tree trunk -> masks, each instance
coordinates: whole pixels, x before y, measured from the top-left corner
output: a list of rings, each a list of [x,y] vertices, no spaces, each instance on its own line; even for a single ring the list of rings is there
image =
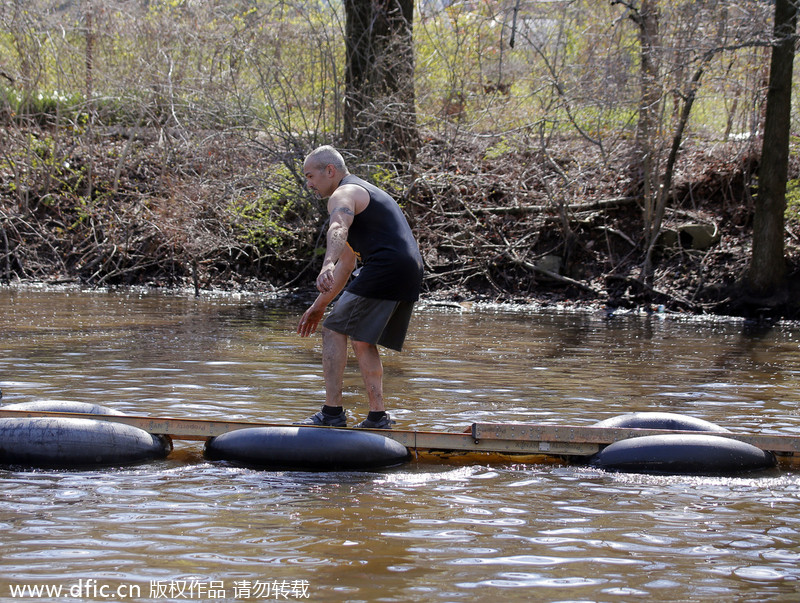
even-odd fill
[[[346,81],[344,123],[344,135],[348,144],[382,150],[398,160],[412,160],[416,157],[417,139],[414,80],[414,62],[412,40],[413,0],[345,0],[346,22]]]
[[[654,228],[655,201],[658,194],[658,166],[656,160],[662,95],[659,62],[659,13],[657,0],[643,0],[638,13],[633,13],[632,18],[639,27],[640,51],[641,94],[636,139],[636,145],[643,174],[643,189],[645,238],[648,245],[658,234]]]
[[[750,294],[759,298],[768,298],[778,294],[785,288],[787,269],[784,254],[784,217],[786,206],[791,110],[791,94],[794,52],[798,8],[793,0],[776,0],[774,29],[775,37],[770,66],[769,87],[767,95],[762,154],[758,177],[758,193],[756,198],[753,231],[753,247],[747,282]]]

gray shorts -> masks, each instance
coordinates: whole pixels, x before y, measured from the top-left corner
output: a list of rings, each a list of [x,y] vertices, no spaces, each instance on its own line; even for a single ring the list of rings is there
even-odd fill
[[[414,303],[410,302],[385,300],[362,297],[345,291],[340,297],[329,316],[323,321],[323,327],[335,332],[347,335],[354,340],[383,346],[401,352],[412,314]]]

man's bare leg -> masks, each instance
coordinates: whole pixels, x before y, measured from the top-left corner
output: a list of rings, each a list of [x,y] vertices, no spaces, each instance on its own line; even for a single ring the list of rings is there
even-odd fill
[[[352,341],[352,345],[358,361],[362,377],[367,393],[370,411],[385,411],[383,395],[383,369],[378,349],[376,345],[358,341]]]
[[[326,393],[326,406],[335,407],[342,407],[342,392],[344,371],[346,367],[348,350],[347,345],[347,336],[327,329],[322,328],[322,361]]]

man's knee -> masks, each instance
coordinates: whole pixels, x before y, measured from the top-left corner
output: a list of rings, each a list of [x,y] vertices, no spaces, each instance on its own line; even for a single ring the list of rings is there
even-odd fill
[[[323,343],[327,340],[331,342],[335,341],[339,342],[347,340],[347,335],[342,334],[331,330],[325,327],[321,327],[321,332]]]
[[[378,349],[376,344],[373,344],[366,342],[354,340],[351,339],[351,345],[357,356],[364,353],[377,353]]]

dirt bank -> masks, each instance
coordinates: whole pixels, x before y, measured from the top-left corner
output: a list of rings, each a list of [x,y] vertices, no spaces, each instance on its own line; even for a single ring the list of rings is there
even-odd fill
[[[618,147],[612,157],[575,140],[553,141],[545,151],[499,147],[496,140],[471,139],[447,142],[428,136],[415,165],[397,167],[351,158],[351,170],[385,185],[402,204],[418,236],[426,263],[426,297],[433,300],[472,300],[606,305],[625,308],[662,306],[672,311],[800,318],[800,229],[797,218],[787,221],[786,250],[793,284],[780,300],[745,299],[735,287],[749,264],[753,213],[753,181],[760,143],[710,144],[683,149],[660,244],[654,256],[652,279],[642,279],[645,240],[640,175],[630,168],[630,152]],[[175,137],[156,132],[108,132],[91,144],[39,129],[4,141],[7,160],[0,168],[0,279],[7,282],[39,281],[104,286],[134,285],[287,291],[306,297],[317,270],[325,217],[322,205],[302,191],[302,176],[291,168],[302,153],[272,148],[260,141],[217,134]],[[794,159],[789,177],[800,176],[800,165]],[[30,161],[32,145],[38,161]]]

